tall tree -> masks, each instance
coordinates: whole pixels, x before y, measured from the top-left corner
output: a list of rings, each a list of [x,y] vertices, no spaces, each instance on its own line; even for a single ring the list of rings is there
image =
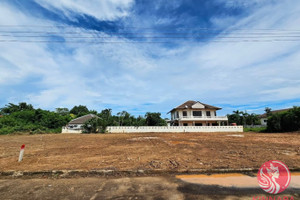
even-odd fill
[[[17,105],[16,104],[10,103],[7,105],[5,105],[5,107],[0,109],[2,114],[10,114],[14,112],[22,111],[27,110],[34,110],[33,106],[30,104],[24,103],[26,102],[22,102]]]
[[[271,114],[271,108],[267,107],[265,108],[265,112],[268,118]]]
[[[147,112],[145,116],[146,120],[146,124],[149,126],[163,126],[167,125],[166,121],[165,120],[161,118],[161,113],[157,112],[152,112],[154,113],[148,112]]]
[[[257,115],[253,113],[251,114],[247,113],[247,111],[243,112],[238,110],[234,111],[233,110],[233,114],[229,114],[227,115],[229,123],[235,123],[239,125],[259,125],[260,123],[258,116],[259,115]]]
[[[70,111],[70,113],[76,115],[78,117],[85,115],[89,113],[89,111],[87,107],[82,105],[78,105],[80,106],[74,106]]]

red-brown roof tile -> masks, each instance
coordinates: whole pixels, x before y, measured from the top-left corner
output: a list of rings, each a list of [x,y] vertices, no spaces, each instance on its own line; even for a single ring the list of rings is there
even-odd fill
[[[188,109],[192,108],[193,105],[199,102],[201,104],[205,106],[205,109],[211,109],[220,110],[223,108],[216,107],[211,105],[205,104],[201,102],[197,101],[190,100],[188,101],[187,101],[184,103],[180,105],[175,108],[173,108],[170,112],[176,109]]]

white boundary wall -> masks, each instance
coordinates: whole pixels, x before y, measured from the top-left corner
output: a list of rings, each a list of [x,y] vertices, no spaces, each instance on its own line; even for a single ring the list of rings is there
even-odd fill
[[[140,133],[161,132],[243,132],[243,126],[138,126],[140,127],[132,126],[110,126],[105,130],[109,133]]]
[[[82,133],[82,130],[76,130],[68,129],[64,127],[62,127],[62,133],[74,133],[78,134]]]

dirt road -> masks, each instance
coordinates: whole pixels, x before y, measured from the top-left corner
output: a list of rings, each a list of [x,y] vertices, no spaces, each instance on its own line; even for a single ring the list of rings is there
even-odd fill
[[[42,135],[0,136],[0,171],[16,170],[25,171],[62,170],[82,169],[83,170],[103,169],[126,170],[144,169],[157,170],[170,170],[177,171],[191,169],[225,169],[230,168],[234,169],[251,167],[258,168],[265,162],[269,160],[279,160],[287,164],[288,168],[300,168],[300,133],[294,133],[266,134],[254,133],[170,133],[148,133],[146,134],[106,134],[90,135],[62,134]],[[17,162],[20,146],[26,144],[24,159],[21,163]]]
[[[144,200],[181,200],[185,199],[222,200],[253,200],[253,198],[259,200],[266,197],[272,196],[272,199],[287,199],[283,197],[287,197],[290,200],[292,196],[294,200],[300,199],[300,187],[296,188],[297,184],[296,181],[299,181],[300,177],[292,183],[288,189],[279,195],[270,195],[259,188],[255,177],[240,176],[240,180],[244,178],[248,182],[245,186],[245,181],[240,181],[234,180],[234,188],[230,183],[233,179],[225,180],[224,176],[217,178],[213,176],[203,177],[205,178],[182,177],[182,179],[171,176],[166,176],[162,177],[146,177],[124,178],[82,178],[60,179],[12,179],[0,180],[0,195],[1,199],[9,200],[20,199],[28,200],[43,199],[55,199],[74,200],[78,199],[83,200],[91,200],[116,199],[121,200],[125,199]],[[250,184],[254,181],[254,185]]]

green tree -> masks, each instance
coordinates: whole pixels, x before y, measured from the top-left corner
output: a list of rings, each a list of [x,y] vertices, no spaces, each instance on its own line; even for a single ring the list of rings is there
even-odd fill
[[[118,126],[119,124],[119,117],[117,116],[113,116],[112,114],[112,110],[110,109],[105,109],[101,111],[98,115],[100,117],[101,121],[101,125],[102,129],[104,129],[108,126]]]
[[[22,103],[18,105],[13,104],[9,103],[11,104],[5,106],[4,109],[2,108],[6,114],[0,118],[0,134],[7,134],[15,132],[43,133],[47,133],[51,132],[60,133],[61,131],[61,127],[65,125],[70,121],[71,117],[68,115],[63,116],[58,114],[58,113],[40,109],[34,109],[30,104]]]
[[[58,114],[63,116],[71,114],[70,113],[70,112],[68,108],[56,108],[56,111],[54,111]]]
[[[89,111],[87,107],[82,105],[78,105],[80,106],[74,106],[70,111],[70,113],[76,115],[78,117],[85,115],[89,113]]]
[[[147,112],[145,116],[146,120],[146,124],[149,126],[166,126],[167,124],[165,120],[161,118],[161,113],[157,112],[152,112],[154,113],[148,112]]]
[[[247,111],[243,112],[238,110],[235,111],[233,111],[233,114],[229,114],[227,115],[229,124],[230,123],[236,123],[238,125],[259,125],[260,123],[258,116],[259,115],[257,115],[253,113],[251,114],[247,113]]]
[[[249,114],[246,120],[247,121],[246,124],[249,125],[260,125],[261,123],[257,114],[251,113],[253,114]]]
[[[123,112],[118,112],[117,115],[119,119],[118,118],[119,124],[119,126],[123,126],[123,123],[125,115],[127,112],[125,111],[121,111]]]
[[[232,112],[234,113],[232,114],[227,115],[228,119],[228,121],[231,125],[231,123],[237,123],[235,124],[240,125],[244,124],[242,122],[242,114],[244,113],[238,110]]]
[[[267,126],[267,131],[272,132],[277,132],[281,131],[281,117],[279,113],[274,113],[276,114],[272,114],[268,117]]]
[[[146,123],[146,119],[144,117],[140,116],[139,116],[133,120],[133,124],[131,125],[136,126],[146,126],[147,124]]]
[[[101,127],[101,119],[97,117],[95,117],[85,122],[82,127],[83,129],[83,133],[98,133],[100,131]]]
[[[34,110],[33,106],[30,104],[24,103],[26,102],[22,102],[17,105],[16,105],[12,103],[7,104],[9,105],[5,105],[5,107],[0,109],[0,113],[3,114],[10,114],[14,112],[22,111],[27,110]]]
[[[132,116],[126,111],[121,111],[123,112],[119,112],[117,113],[118,119],[118,125],[121,126],[132,126],[136,120],[134,116]]]
[[[97,115],[99,113],[95,110],[89,110],[88,114],[89,112],[89,114],[93,114]]]
[[[272,112],[271,114],[271,108],[267,107],[265,108],[265,112],[267,116],[267,117],[271,116]]]
[[[300,107],[293,107],[293,108],[287,111],[285,111],[277,113],[271,113],[268,118],[267,127],[267,131],[272,132],[277,132],[294,131],[298,131],[300,128]]]

